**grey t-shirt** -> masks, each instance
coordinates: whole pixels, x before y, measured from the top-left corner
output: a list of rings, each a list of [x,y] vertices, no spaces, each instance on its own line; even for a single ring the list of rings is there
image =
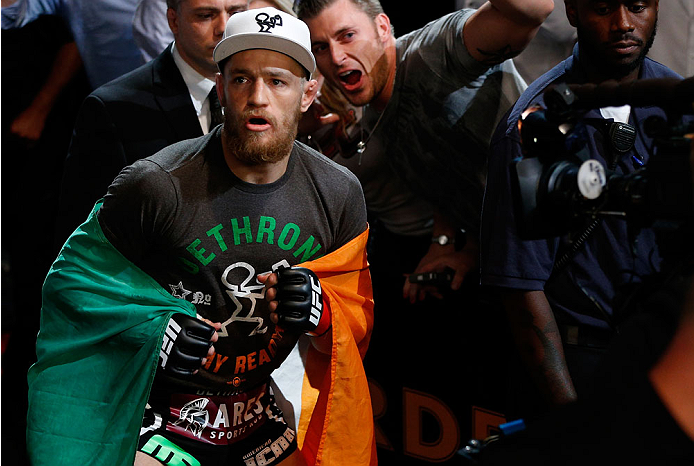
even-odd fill
[[[123,255],[151,276],[174,296],[192,302],[200,316],[223,324],[216,347],[217,354],[207,369],[200,372],[189,386],[242,390],[265,380],[292,349],[300,335],[279,331],[270,320],[263,287],[255,278],[259,274],[320,257],[339,248],[366,229],[366,212],[360,183],[352,173],[302,144],[295,142],[286,172],[278,181],[270,184],[249,184],[236,177],[226,165],[221,145],[220,128],[206,136],[177,143],[124,169],[109,188],[98,218],[106,236]]]
[[[397,39],[397,69],[393,94],[383,114],[379,116],[371,107],[366,107],[362,121],[367,148],[363,154],[341,153],[333,159],[356,174],[363,186],[368,208],[391,232],[404,235],[425,235],[431,232],[434,206],[454,214],[457,220],[465,217],[469,226],[477,223],[480,212],[487,147],[497,123],[526,87],[524,82],[510,60],[491,68],[477,61],[469,54],[462,40],[463,26],[474,11],[468,9],[449,14]]]

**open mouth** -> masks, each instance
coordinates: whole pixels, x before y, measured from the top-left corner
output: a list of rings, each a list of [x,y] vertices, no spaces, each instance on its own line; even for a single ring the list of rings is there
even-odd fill
[[[270,122],[266,119],[258,116],[247,118],[246,123],[246,128],[252,131],[263,131],[267,130],[271,126]]]
[[[361,81],[362,75],[361,71],[355,70],[351,70],[339,74],[338,76],[343,85],[347,89],[351,89],[359,85]]]

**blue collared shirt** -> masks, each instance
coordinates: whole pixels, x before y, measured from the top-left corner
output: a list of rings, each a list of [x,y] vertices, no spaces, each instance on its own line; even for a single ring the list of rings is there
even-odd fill
[[[482,216],[481,245],[481,283],[487,285],[527,291],[544,290],[549,300],[558,322],[573,325],[579,324],[606,329],[613,323],[613,312],[619,304],[619,290],[624,286],[637,284],[660,270],[661,260],[653,230],[649,228],[638,229],[619,219],[604,219],[564,270],[573,286],[564,290],[546,290],[545,286],[553,271],[553,267],[563,250],[564,238],[556,237],[528,240],[520,239],[515,209],[516,197],[512,188],[511,163],[522,156],[518,124],[522,112],[536,103],[543,105],[543,91],[551,84],[564,81],[578,84],[586,82],[578,57],[578,45],[572,55],[532,83],[499,126],[492,140],[487,183]],[[666,116],[661,108],[649,106],[645,107],[632,107],[629,123],[636,127],[637,137],[633,149],[622,156],[615,170],[619,175],[635,171],[632,157],[635,153],[646,164],[653,150],[653,140],[645,134],[644,124],[650,115]],[[642,65],[640,79],[675,77],[680,75],[647,58]],[[604,146],[601,137],[595,137],[596,128],[589,128],[587,142],[591,157],[607,166]],[[584,289],[593,305],[579,306],[576,291]],[[584,118],[602,119],[601,111],[595,109],[585,113]]]
[[[70,29],[80,53],[91,85],[95,88],[138,67],[144,63],[142,55],[133,38],[132,29],[132,21],[138,0],[19,0],[11,6],[2,8],[2,29],[22,27],[42,15],[58,15],[64,18]]]

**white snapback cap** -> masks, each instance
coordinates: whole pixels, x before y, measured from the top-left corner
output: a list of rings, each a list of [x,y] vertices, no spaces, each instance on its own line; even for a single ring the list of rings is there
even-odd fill
[[[216,46],[213,53],[213,60],[217,63],[238,52],[254,49],[266,49],[285,54],[294,59],[312,75],[316,69],[315,59],[311,51],[310,31],[305,23],[292,15],[271,7],[252,9],[232,15],[227,22],[223,38]]]

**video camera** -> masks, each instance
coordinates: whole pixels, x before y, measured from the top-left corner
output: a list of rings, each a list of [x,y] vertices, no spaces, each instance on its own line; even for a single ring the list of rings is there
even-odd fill
[[[511,172],[519,234],[522,239],[538,239],[558,236],[577,230],[590,219],[609,216],[623,218],[639,227],[651,224],[656,220],[681,221],[694,217],[694,193],[693,184],[694,150],[692,143],[694,120],[687,115],[694,114],[694,77],[683,80],[665,79],[641,80],[624,86],[611,82],[599,85],[577,85],[558,84],[544,91],[545,108],[533,107],[527,109],[519,121],[523,157],[513,163]],[[590,157],[588,127],[597,123],[584,117],[588,109],[626,104],[638,106],[655,105],[666,110],[667,119],[652,116],[644,122],[644,131],[653,141],[654,147],[647,165],[643,165],[642,154],[633,155],[636,171],[625,175],[614,172],[617,160],[632,147],[637,130],[629,125],[600,120],[602,131],[615,156],[614,163],[607,167],[601,162]]]

